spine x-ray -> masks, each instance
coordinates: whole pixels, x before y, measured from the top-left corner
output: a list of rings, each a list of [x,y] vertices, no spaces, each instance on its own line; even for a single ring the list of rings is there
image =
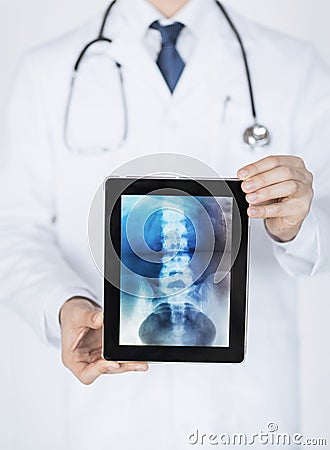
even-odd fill
[[[121,242],[121,286],[120,309],[120,345],[195,346],[229,346],[230,269],[232,238],[232,197],[195,197],[188,195],[170,196],[140,195],[123,195],[122,199],[121,212],[122,229]]]

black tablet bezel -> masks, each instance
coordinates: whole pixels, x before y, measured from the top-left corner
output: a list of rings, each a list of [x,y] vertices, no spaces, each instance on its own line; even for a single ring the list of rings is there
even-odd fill
[[[105,180],[105,240],[104,263],[104,320],[103,355],[106,360],[130,361],[169,362],[218,363],[239,363],[244,360],[246,341],[247,297],[248,283],[249,221],[247,213],[248,205],[239,180],[206,179],[198,180],[171,178],[143,178],[113,177]],[[119,345],[120,307],[120,289],[115,287],[120,285],[121,224],[121,195],[144,195],[153,194],[158,189],[162,189],[161,195],[177,195],[177,190],[193,196],[233,196],[238,208],[233,208],[233,237],[240,236],[239,250],[231,268],[229,347],[205,347],[153,346],[143,345],[139,346]],[[115,286],[107,280],[116,280]],[[110,245],[110,234],[112,238],[112,245]]]

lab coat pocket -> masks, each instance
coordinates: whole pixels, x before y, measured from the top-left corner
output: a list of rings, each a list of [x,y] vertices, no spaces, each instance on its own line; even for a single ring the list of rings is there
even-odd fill
[[[67,106],[65,128],[64,132],[67,145],[71,150],[88,155],[108,151],[113,151],[118,149],[124,141],[126,133],[126,108],[120,68],[104,47],[104,43],[94,44],[86,53],[73,77]]]

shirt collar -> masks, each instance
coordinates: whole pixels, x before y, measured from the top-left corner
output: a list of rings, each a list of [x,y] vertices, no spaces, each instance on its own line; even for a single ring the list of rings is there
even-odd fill
[[[195,36],[199,36],[208,24],[209,19],[215,14],[219,14],[218,8],[216,7],[215,0],[191,0],[170,19],[166,19],[159,10],[158,10],[147,0],[119,0],[116,6],[117,11],[129,25],[131,29],[135,31],[140,38],[144,37],[148,30],[152,22],[158,20],[162,23],[171,23],[175,21],[183,23],[188,30]]]
[[[216,9],[215,0],[190,0],[183,8],[178,11],[176,15],[172,17],[172,20],[183,23],[190,32],[196,36],[199,36],[208,25],[208,21],[210,17],[214,15],[214,12],[219,13]]]

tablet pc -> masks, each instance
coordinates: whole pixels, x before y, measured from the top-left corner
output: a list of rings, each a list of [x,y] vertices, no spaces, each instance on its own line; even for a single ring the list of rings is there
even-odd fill
[[[106,360],[131,361],[203,363],[241,363],[244,359],[246,344],[249,220],[247,214],[248,205],[239,180],[208,179],[110,177],[105,182],[105,240],[104,263],[104,322],[103,355]]]

